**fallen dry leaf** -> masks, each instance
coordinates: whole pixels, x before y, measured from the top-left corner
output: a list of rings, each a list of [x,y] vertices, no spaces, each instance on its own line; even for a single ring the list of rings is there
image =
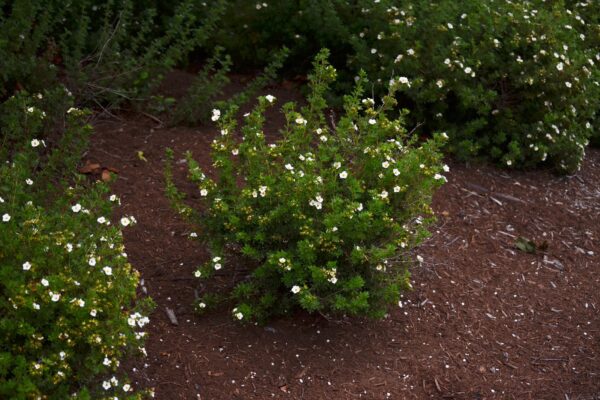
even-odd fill
[[[101,177],[102,181],[106,182],[110,182],[112,180],[112,176],[111,172],[107,169],[104,169],[102,172]]]
[[[91,163],[88,161],[83,167],[79,168],[79,172],[83,174],[89,174],[95,172],[97,172],[101,169],[101,165],[97,163]]]

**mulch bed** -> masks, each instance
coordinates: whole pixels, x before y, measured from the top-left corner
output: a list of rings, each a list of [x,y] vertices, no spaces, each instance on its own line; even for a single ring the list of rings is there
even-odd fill
[[[138,386],[156,388],[156,399],[425,399],[600,399],[600,150],[590,150],[582,170],[573,177],[558,177],[543,171],[514,172],[483,165],[467,165],[450,161],[449,182],[436,194],[433,207],[439,218],[431,238],[416,251],[425,261],[413,269],[413,291],[381,321],[350,319],[333,320],[303,314],[272,321],[267,326],[241,326],[224,310],[199,317],[193,312],[192,303],[199,283],[191,273],[209,256],[201,244],[187,239],[191,228],[179,219],[164,196],[163,165],[165,147],[172,147],[180,160],[189,149],[204,168],[209,166],[210,145],[216,128],[165,128],[141,115],[120,121],[96,121],[91,150],[85,158],[120,172],[112,188],[123,200],[119,213],[136,216],[139,224],[124,231],[126,250],[133,265],[140,271],[144,289],[158,303],[149,327],[148,357],[127,367]],[[534,255],[517,249],[515,243],[519,237],[530,239],[539,249]],[[299,97],[295,92],[281,86],[268,90],[282,101]],[[194,192],[185,179],[185,164],[178,163],[176,173],[179,185]],[[172,309],[180,324],[172,325],[164,308]],[[280,118],[265,128],[274,138]],[[227,286],[232,278],[222,277],[220,284]],[[147,162],[137,156],[140,150]]]

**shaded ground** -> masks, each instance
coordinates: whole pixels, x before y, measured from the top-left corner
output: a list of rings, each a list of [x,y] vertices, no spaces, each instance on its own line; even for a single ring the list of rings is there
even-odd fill
[[[142,117],[128,120],[97,122],[89,159],[120,170],[113,189],[122,199],[121,213],[136,216],[139,224],[125,231],[125,241],[130,260],[141,273],[145,287],[158,306],[150,321],[147,366],[140,365],[132,376],[139,385],[156,387],[156,399],[387,399],[600,399],[600,291],[600,150],[591,150],[580,174],[563,179],[544,172],[506,172],[487,166],[472,166],[450,163],[449,181],[435,196],[434,207],[440,220],[432,238],[417,251],[426,261],[413,271],[414,291],[382,321],[343,320],[333,321],[302,315],[265,326],[239,326],[226,311],[198,318],[190,307],[198,284],[191,272],[209,256],[200,244],[187,239],[190,229],[175,216],[163,194],[162,165],[165,147],[172,147],[179,156],[190,149],[205,168],[211,164],[207,158],[215,128],[156,128],[156,122]],[[534,255],[515,249],[516,238],[525,237],[548,248]],[[269,91],[281,100],[296,97],[283,89],[272,87]],[[166,306],[174,309],[180,324],[173,327],[164,311]],[[184,165],[177,172],[181,186],[186,187]],[[141,150],[147,162],[136,157]],[[274,125],[266,127],[274,134]]]

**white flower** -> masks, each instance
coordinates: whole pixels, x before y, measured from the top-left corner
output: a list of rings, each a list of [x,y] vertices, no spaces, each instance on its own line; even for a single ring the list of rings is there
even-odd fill
[[[71,207],[71,208],[73,212],[78,213],[80,210],[81,212],[82,206],[78,203]]]
[[[453,29],[453,25],[451,23],[447,23],[448,30],[449,29]]]
[[[559,62],[556,67],[558,71],[562,71],[564,67],[564,64],[561,62]]]
[[[271,103],[273,103],[276,98],[273,96],[269,94],[270,95],[265,96],[266,100],[270,102]]]
[[[114,194],[112,194],[109,198],[110,201],[113,202],[118,201],[118,197]]]
[[[2,218],[3,222],[9,222],[11,218],[11,217],[8,213],[4,213],[6,214],[3,214]]]
[[[32,180],[28,178],[28,179],[25,180],[26,184],[31,186],[32,184],[33,186],[33,182]]]
[[[31,266],[31,263],[29,262],[24,262],[22,266],[23,270],[27,271],[30,270]]]
[[[395,186],[393,189],[394,192],[397,193],[401,191],[401,188],[399,186]]]
[[[51,299],[53,302],[57,302],[59,301],[61,296],[60,295],[60,294],[50,292],[51,298]]]
[[[73,245],[71,243],[67,243],[66,246],[67,252],[70,252],[68,253],[72,252],[73,248]]]
[[[375,125],[377,121],[374,119],[372,118],[368,120],[368,123],[371,125]]]
[[[107,357],[105,357],[103,361],[103,365],[108,366],[112,365],[111,364],[111,360]]]
[[[434,179],[439,180],[446,180],[445,176],[436,173],[434,176]]]
[[[441,80],[437,80],[436,83],[436,85],[440,88],[442,88],[444,85],[444,81],[440,79]]]
[[[79,307],[83,308],[85,305],[85,301],[81,299],[78,299],[76,302]]]
[[[130,391],[131,387],[129,384],[125,384],[126,385],[123,385],[122,389],[124,389],[122,390],[126,392]]]
[[[95,266],[96,264],[96,259],[93,257],[92,257],[88,260],[88,264],[91,266]]]
[[[408,84],[409,82],[408,78],[403,76],[399,78],[399,82],[403,84]]]
[[[571,88],[572,86],[571,82],[567,81],[566,80],[565,85],[567,88]]]
[[[200,194],[202,197],[206,197],[208,194],[208,190],[206,189],[201,189]]]
[[[301,116],[300,116],[295,119],[295,122],[300,125],[305,125],[307,124],[307,120],[306,120]]]
[[[77,108],[72,107],[68,109],[67,112],[68,114],[72,114],[71,113],[79,111]]]
[[[389,167],[389,163],[388,161],[384,161],[383,163],[382,161],[382,166],[385,170],[386,169]]]
[[[333,284],[336,284],[337,280],[338,279],[334,276],[330,278],[329,277],[328,281]]]
[[[40,142],[38,139],[35,139],[31,140],[31,146],[34,147],[34,148],[39,146]]]
[[[212,112],[211,120],[214,122],[215,122],[219,119],[221,115],[221,111],[217,109],[213,109]]]
[[[410,55],[414,55],[415,53],[415,51],[411,48],[407,50],[407,54]]]
[[[112,275],[112,268],[108,266],[106,266],[103,268],[103,272],[108,276]]]
[[[298,286],[296,285],[292,287],[291,292],[295,294],[299,293],[301,290],[302,289]]]
[[[99,224],[103,224],[106,223],[106,218],[102,216],[103,217],[99,217],[97,220],[97,221]]]
[[[464,71],[466,74],[470,74],[472,71],[472,69],[470,67],[466,67],[465,69],[464,67]]]
[[[200,270],[196,270],[194,273],[194,276],[198,278],[201,277],[201,272]]]
[[[49,283],[47,279],[43,278],[41,281],[41,283],[44,287],[48,287],[49,285]]]
[[[289,163],[285,165],[285,168],[290,171],[293,171],[294,169],[294,167],[290,164]]]
[[[445,172],[449,172],[450,170],[450,169],[448,165],[444,165],[443,168],[443,169]]]
[[[131,220],[130,219],[126,217],[122,217],[120,221],[121,225],[125,227],[129,225],[131,222]]]
[[[96,317],[97,313],[97,310],[93,309],[90,311],[90,315],[93,317]]]
[[[340,178],[342,179],[346,179],[348,175],[349,174],[345,171],[342,171],[339,175]]]
[[[512,161],[511,160],[507,160],[506,163],[509,167],[510,166],[512,165]]]
[[[1,196],[0,199],[0,203],[4,203],[5,201]]]
[[[111,383],[108,381],[104,381],[102,385],[102,386],[105,390],[109,390],[111,387]]]
[[[33,113],[35,109],[34,107],[28,107],[27,110],[28,113]]]
[[[214,265],[214,269],[217,270],[221,269],[222,267],[223,266],[219,263],[215,263]]]
[[[399,176],[400,175],[400,171],[399,170],[395,168],[394,170],[393,168],[393,173],[395,176]]]
[[[200,302],[198,305],[198,307],[203,309],[206,308],[206,304],[204,302]]]
[[[424,261],[423,257],[421,255],[417,255],[416,257],[419,263],[423,263]]]
[[[384,199],[388,197],[388,192],[384,190],[378,195],[383,199]]]
[[[327,142],[328,139],[327,136],[323,135],[321,135],[319,139],[323,142]]]
[[[341,162],[335,162],[334,161],[333,166],[335,169],[339,169],[341,166]]]
[[[39,310],[40,309],[40,305],[39,304],[34,302],[32,305],[35,310]]]
[[[360,212],[361,211],[363,210],[363,205],[364,204],[360,203],[359,204],[355,209],[355,210]]]

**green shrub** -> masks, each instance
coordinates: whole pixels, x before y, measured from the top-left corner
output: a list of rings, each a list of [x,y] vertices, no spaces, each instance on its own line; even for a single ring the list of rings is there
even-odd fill
[[[233,1],[225,22],[227,26],[218,36],[235,60],[255,57],[264,62],[275,46],[287,45],[291,48],[295,67],[303,67],[301,60],[318,45],[334,49],[333,64],[348,69],[347,82],[362,68],[372,77],[375,94],[384,93],[392,76],[405,77],[397,95],[400,105],[411,110],[409,122],[413,124],[424,122],[426,132],[447,131],[451,139],[449,149],[461,158],[487,158],[509,167],[550,166],[560,172],[572,172],[580,166],[586,144],[593,132],[598,132],[598,112],[600,99],[598,63],[598,2],[549,2],[541,0],[518,2],[495,0],[458,2],[449,0],[361,1],[333,0],[318,2],[308,1],[281,1],[267,6]]]
[[[73,108],[65,109],[59,115],[59,107],[52,112],[42,106],[45,100],[55,98],[57,91],[32,97],[23,93],[11,98],[0,107],[1,156],[3,161],[0,167],[0,344],[0,397],[18,400],[35,398],[56,399],[76,398],[81,399],[101,398],[140,399],[142,392],[136,394],[128,380],[118,372],[119,361],[131,350],[142,349],[144,334],[141,330],[148,320],[144,315],[150,305],[147,301],[134,304],[139,275],[127,261],[120,228],[134,221],[133,217],[124,217],[119,224],[111,225],[109,219],[117,197],[108,195],[108,188],[104,184],[64,186],[73,182],[74,163],[80,158],[75,148],[84,148],[90,128],[84,122],[86,113]],[[64,133],[59,136],[48,135],[48,139],[39,139],[45,130],[56,124],[64,127]]]
[[[367,65],[380,70],[381,82],[394,73],[407,77],[400,92],[411,106],[417,119],[426,121],[429,129],[446,129],[452,140],[450,149],[463,158],[484,156],[508,166],[522,167],[547,164],[562,172],[571,172],[579,168],[591,131],[591,124],[598,109],[600,94],[587,58],[585,41],[574,28],[579,16],[559,2],[513,2],[494,0],[461,3],[445,1],[411,1],[397,8],[381,3],[377,7],[389,22],[386,31],[365,30],[355,41],[357,67]],[[364,12],[376,13],[375,8]]]
[[[0,7],[0,27],[3,33],[0,43],[0,96],[8,96],[23,87],[31,92],[40,91],[61,77],[80,103],[88,105],[114,106],[124,101],[136,102],[148,99],[151,92],[161,81],[164,74],[180,63],[186,62],[189,55],[205,43],[224,10],[224,0],[214,1],[211,7],[203,6],[191,0],[179,0],[164,8],[150,1],[118,0],[103,2],[91,0],[79,0],[67,3],[61,1],[21,0],[12,0]]]
[[[198,210],[189,206],[173,183],[170,162],[166,170],[167,193],[180,213],[199,227],[213,254],[211,260],[197,270],[195,275],[202,279],[210,278],[218,269],[232,274],[238,264],[251,265],[248,278],[236,285],[231,296],[237,303],[232,312],[235,318],[242,320],[260,320],[299,307],[307,311],[381,317],[389,304],[397,302],[401,291],[410,288],[408,268],[410,262],[409,251],[427,236],[427,227],[433,218],[429,205],[432,193],[445,180],[438,148],[444,140],[443,134],[423,143],[405,131],[402,118],[388,119],[387,112],[395,107],[394,93],[399,87],[398,81],[393,82],[381,105],[364,96],[365,76],[361,74],[353,93],[345,97],[344,115],[332,126],[328,125],[324,95],[337,73],[327,61],[328,52],[324,51],[316,57],[314,73],[309,77],[311,92],[307,98],[308,105],[300,109],[293,103],[284,104],[283,109],[287,122],[281,133],[281,140],[268,145],[263,130],[264,112],[276,100],[271,96],[260,97],[256,108],[246,116],[241,131],[241,142],[236,137],[236,107],[221,115],[219,110],[213,111],[213,120],[217,120],[222,134],[213,142],[212,157],[216,178],[211,179],[188,152],[189,179],[198,186],[202,205]],[[213,293],[205,293],[196,305],[200,311],[218,300]],[[250,261],[243,264],[241,256]]]
[[[600,47],[600,2],[594,1],[574,1],[566,1],[566,5],[575,13],[574,17],[576,22],[573,26],[585,39],[582,43],[585,45],[586,49],[587,68],[591,70],[593,75],[589,82],[595,82],[596,86],[600,80]],[[595,145],[600,147],[600,106],[596,102],[596,114],[595,119],[591,121],[592,131],[591,142]]]

